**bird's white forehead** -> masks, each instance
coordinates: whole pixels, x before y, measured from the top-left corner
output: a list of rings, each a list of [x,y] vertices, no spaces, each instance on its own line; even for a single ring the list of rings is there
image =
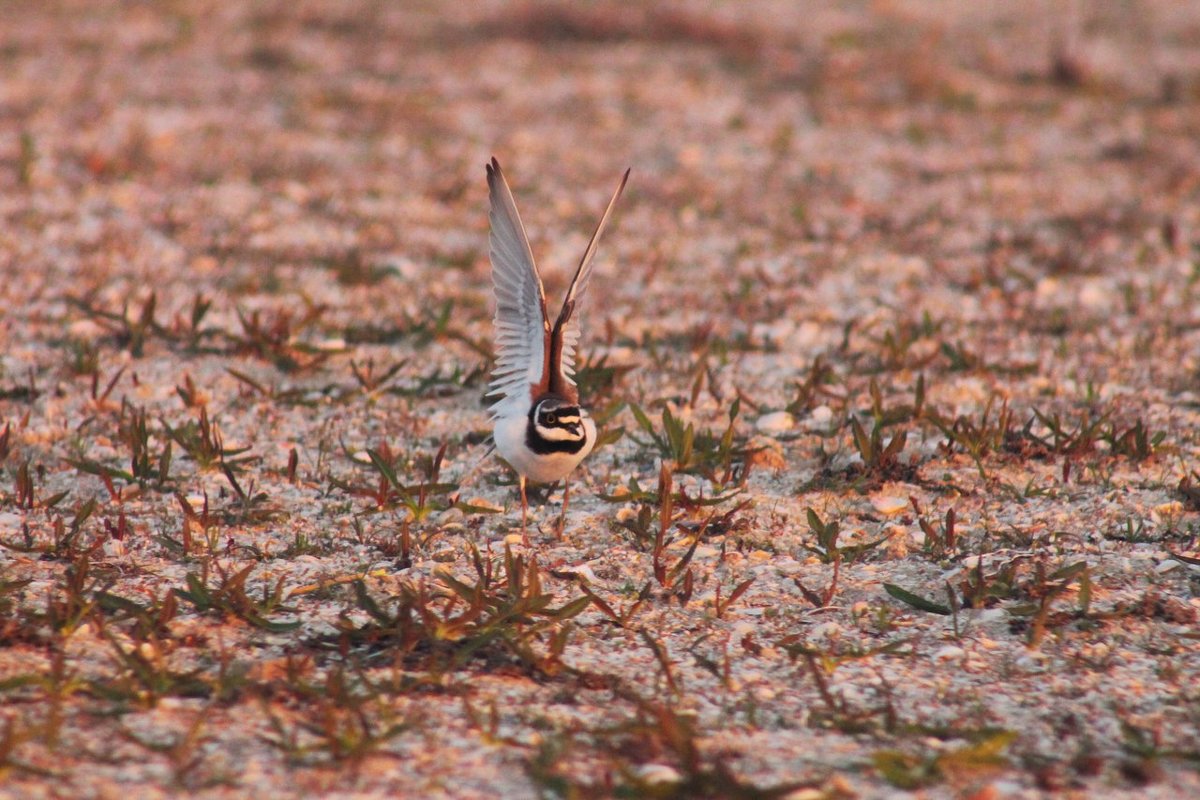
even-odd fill
[[[578,419],[577,407],[569,403],[554,399],[547,399],[538,403],[536,410],[537,414],[556,412],[560,409],[570,409],[570,413],[559,417],[563,420],[569,421]]]

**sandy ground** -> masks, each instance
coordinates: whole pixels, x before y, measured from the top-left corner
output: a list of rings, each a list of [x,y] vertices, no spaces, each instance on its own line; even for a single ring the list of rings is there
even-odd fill
[[[1200,371],[1200,5],[1176,2],[963,4],[946,2],[629,4],[365,2],[88,3],[0,4],[0,717],[0,795],[8,797],[683,797],[1200,797],[1200,569],[1198,558]],[[526,546],[511,475],[485,452],[491,309],[484,162],[495,154],[506,166],[552,298],[559,296],[622,169],[634,169],[585,302],[582,387],[606,439],[575,477],[563,536],[555,536],[562,489],[538,496]]]

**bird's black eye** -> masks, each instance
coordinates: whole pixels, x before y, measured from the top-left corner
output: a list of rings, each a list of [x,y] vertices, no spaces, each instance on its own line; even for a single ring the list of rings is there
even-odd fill
[[[544,419],[545,423],[549,425],[553,425],[557,420],[556,415],[552,413],[544,415]]]

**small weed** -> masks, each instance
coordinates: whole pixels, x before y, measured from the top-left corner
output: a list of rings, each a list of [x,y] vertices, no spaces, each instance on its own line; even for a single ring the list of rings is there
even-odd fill
[[[248,465],[257,461],[257,457],[244,455],[250,451],[252,447],[226,448],[217,420],[210,421],[206,407],[201,406],[196,420],[187,422],[177,427],[173,427],[164,419],[162,424],[169,438],[181,447],[201,470],[210,470],[218,467],[236,472],[245,469]]]
[[[899,458],[907,441],[907,431],[902,431],[896,434],[885,444],[882,435],[883,423],[876,421],[870,435],[866,434],[865,430],[856,418],[850,417],[850,424],[854,445],[862,460],[862,470],[880,480],[900,480],[912,472],[911,466],[901,464]]]
[[[37,481],[44,478],[45,472],[41,465],[32,466],[28,459],[21,461],[13,475],[13,493],[6,499],[19,509],[32,510],[37,509],[50,510],[60,503],[69,495],[68,491],[59,492],[43,497],[38,488]]]
[[[376,372],[374,361],[369,358],[362,367],[352,358],[350,364],[351,371],[363,394],[372,395],[382,390],[408,363],[408,359],[402,359]]]
[[[374,326],[353,326],[343,331],[343,337],[348,344],[391,344],[407,339],[419,350],[441,341],[458,341],[489,362],[494,358],[489,339],[473,339],[463,329],[452,326],[451,322],[469,319],[472,315],[469,309],[459,309],[454,300],[447,300],[440,305],[422,304],[415,315],[402,310],[398,324],[390,328],[381,328]]]
[[[1009,731],[990,731],[977,740],[952,750],[939,751],[928,755],[914,755],[896,750],[881,750],[872,755],[875,768],[888,783],[900,789],[911,791],[934,785],[948,778],[961,773],[974,774],[1002,769],[1009,763],[1004,752],[1016,737],[1016,733]]]
[[[803,381],[795,385],[793,398],[784,409],[793,414],[803,414],[811,411],[828,400],[842,402],[846,401],[846,396],[830,391],[827,387],[836,382],[836,375],[833,369],[818,356],[810,366],[808,372]]]
[[[982,479],[988,480],[983,461],[989,454],[1000,451],[1012,437],[1014,419],[1005,399],[993,418],[992,413],[997,395],[991,395],[977,420],[966,415],[960,415],[951,421],[946,419],[936,412],[931,412],[929,418],[948,440],[942,446],[943,452],[950,453],[956,445],[972,457]]]
[[[278,622],[268,618],[276,612],[294,610],[284,605],[283,578],[279,579],[273,588],[263,587],[261,599],[254,599],[245,585],[255,565],[249,565],[236,572],[228,572],[218,562],[207,560],[203,561],[201,574],[189,573],[186,577],[186,589],[177,588],[173,590],[179,599],[190,603],[198,613],[215,613],[240,619],[258,628],[275,633],[293,631],[301,625],[300,621]]]
[[[756,578],[752,577],[735,586],[729,593],[726,599],[722,600],[720,583],[716,586],[714,604],[714,614],[718,619],[722,619],[728,610],[750,587],[754,582]]]
[[[79,297],[67,296],[67,303],[76,307],[89,319],[105,329],[120,347],[127,349],[134,358],[142,357],[146,343],[151,335],[165,335],[165,331],[155,318],[157,300],[155,292],[151,292],[136,311],[131,313],[130,300],[126,298],[120,312],[107,311],[96,306],[93,299],[94,295]]]
[[[953,612],[951,607],[934,602],[894,584],[884,582],[883,587],[890,596],[918,610],[939,615],[948,616]]]
[[[290,725],[280,715],[263,704],[273,734],[262,737],[265,742],[283,753],[290,763],[303,766],[314,766],[326,763],[345,763],[356,769],[370,756],[387,754],[383,747],[396,737],[417,727],[420,719],[414,714],[399,715],[380,696],[380,691],[360,675],[359,680],[352,680],[344,668],[338,667],[329,671],[323,683],[315,686],[294,683],[307,705],[290,715],[304,715],[296,724]]]
[[[840,573],[841,557],[835,557],[832,563],[833,567],[832,575],[829,585],[823,590],[818,592],[809,588],[797,578],[793,577],[793,582],[808,601],[816,608],[823,608],[828,606],[836,594]]]
[[[249,394],[258,396],[274,405],[309,407],[317,405],[317,401],[313,396],[314,392],[305,386],[290,386],[266,382],[252,377],[244,372],[231,368],[227,368],[226,372],[245,387]]]
[[[1143,461],[1152,457],[1166,437],[1166,431],[1161,431],[1151,434],[1140,418],[1130,428],[1119,429],[1115,423],[1110,424],[1109,429],[1101,433],[1101,440],[1107,443],[1112,454],[1125,457],[1135,461]]]
[[[588,732],[570,731],[542,738],[535,751],[525,762],[525,773],[541,791],[557,797],[596,800],[611,797],[651,797],[666,800],[688,800],[692,798],[728,798],[732,800],[773,800],[791,796],[804,788],[804,784],[757,785],[737,776],[719,755],[705,755],[694,719],[665,704],[641,698],[622,688],[619,693],[636,705],[633,717],[608,727]],[[647,764],[667,766],[666,776],[653,775],[638,769]],[[584,765],[595,765],[598,760],[604,778],[589,779]]]
[[[215,336],[220,332],[216,329],[204,326],[203,321],[211,309],[213,301],[198,291],[193,297],[187,318],[177,315],[170,325],[170,336],[175,340],[182,343],[189,350],[194,352],[200,350],[204,340]]]
[[[567,622],[591,605],[592,599],[586,594],[554,608],[552,595],[542,590],[541,575],[536,562],[527,562],[506,548],[500,569],[472,547],[470,553],[477,580],[473,585],[443,572],[439,578],[442,588],[431,590],[425,583],[405,586],[390,601],[391,611],[371,597],[362,581],[355,582],[356,610],[366,612],[368,620],[360,625],[347,614],[337,623],[339,632],[331,644],[339,648],[354,647],[386,651],[388,656],[424,668],[434,675],[461,668],[474,658],[516,660],[531,671],[551,677],[566,668],[561,659],[571,629]],[[544,647],[540,652],[533,646],[540,643]]]
[[[204,698],[211,695],[211,687],[205,679],[201,668],[181,672],[170,668],[165,648],[152,638],[132,647],[127,647],[106,631],[102,634],[110,647],[117,669],[115,678],[89,680],[89,691],[100,697],[118,704],[152,708],[164,697]]]
[[[313,303],[304,297],[304,312],[297,315],[289,308],[280,309],[268,316],[257,310],[247,315],[239,309],[238,316],[243,330],[241,334],[233,337],[237,351],[257,357],[273,364],[283,372],[298,372],[312,369],[320,365],[337,352],[335,348],[319,347],[303,342],[300,337],[309,329],[316,325],[327,310],[327,306]]]
[[[583,362],[576,371],[574,378],[581,396],[587,398],[595,406],[610,398],[628,373],[636,368],[632,365],[608,365],[606,354],[597,359],[589,359]]]
[[[1093,451],[1097,442],[1102,440],[1104,429],[1109,413],[1095,417],[1086,408],[1074,424],[1057,413],[1047,413],[1033,408],[1034,419],[1048,431],[1042,436],[1032,434],[1030,425],[1026,427],[1026,436],[1041,444],[1051,453],[1065,455],[1077,455]]]
[[[945,325],[944,321],[934,321],[929,312],[925,310],[919,322],[908,319],[901,319],[880,338],[873,341],[879,349],[879,363],[876,371],[892,372],[908,369],[918,369],[928,366],[936,357],[936,350],[914,357],[910,352],[916,343],[936,337]]]
[[[594,592],[582,580],[578,582],[580,588],[592,601],[593,605],[605,615],[614,624],[622,628],[628,628],[632,619],[637,612],[652,595],[652,582],[647,582],[642,588],[634,600],[627,605],[617,609]]]
[[[72,459],[67,462],[81,472],[98,476],[104,481],[111,495],[120,496],[114,490],[112,481],[117,480],[146,489],[168,490],[173,482],[170,473],[172,461],[172,444],[170,440],[163,443],[156,454],[145,410],[130,405],[123,400],[118,423],[118,438],[129,450],[128,470],[109,466],[86,458]]]
[[[1044,563],[1040,560],[1035,563],[1035,572],[1031,579],[1020,587],[1030,598],[1031,602],[1008,608],[1009,613],[1015,616],[1031,618],[1028,633],[1028,646],[1033,648],[1039,645],[1047,628],[1061,624],[1067,617],[1052,614],[1053,605],[1069,592],[1072,585],[1078,583],[1078,604],[1080,614],[1086,616],[1089,610],[1092,591],[1090,570],[1086,561],[1080,561],[1060,567],[1052,572],[1047,572]]]
[[[888,537],[884,536],[878,539],[852,545],[839,546],[840,524],[836,521],[824,522],[812,507],[806,510],[808,527],[817,540],[815,545],[804,544],[804,548],[819,558],[823,563],[830,564],[845,560],[847,564],[853,564],[863,556],[886,541]]]
[[[218,779],[204,779],[199,777],[199,771],[205,760],[204,747],[215,739],[214,735],[205,732],[209,716],[206,710],[198,713],[181,733],[160,739],[139,734],[125,726],[118,727],[118,733],[122,738],[149,753],[164,758],[169,766],[173,785],[185,789],[197,789],[210,788],[222,782]]]
[[[338,258],[332,258],[323,260],[322,264],[333,271],[338,283],[344,286],[373,286],[377,285],[390,276],[398,273],[394,267],[378,266],[370,263],[363,255],[362,250],[353,247],[346,255]]]
[[[906,650],[909,640],[899,639],[874,648],[864,648],[843,645],[832,651],[824,651],[813,648],[804,639],[802,635],[794,634],[782,638],[777,642],[789,655],[793,661],[803,658],[824,706],[823,712],[813,714],[812,724],[819,726],[830,726],[847,733],[859,733],[873,728],[872,718],[882,717],[885,729],[895,728],[895,712],[889,695],[881,706],[865,709],[854,709],[842,695],[837,695],[830,689],[828,679],[838,667],[848,662],[869,659],[881,655],[911,655],[911,650]]]
[[[910,495],[910,502],[917,517],[918,524],[925,537],[923,548],[925,553],[934,559],[940,559],[951,554],[955,551],[957,543],[956,520],[956,510],[952,507],[947,510],[943,522],[939,525],[930,521],[926,517],[918,500]]]
[[[406,532],[409,524],[423,524],[432,514],[456,507],[466,513],[495,513],[495,509],[474,506],[459,500],[459,484],[439,481],[448,443],[443,443],[433,455],[423,453],[409,459],[393,450],[386,441],[377,448],[367,450],[368,462],[351,457],[355,464],[372,468],[377,476],[376,483],[354,483],[333,478],[330,485],[354,496],[371,499],[375,511],[402,509],[406,512],[404,524]],[[401,467],[415,466],[416,478],[408,481],[401,480]]]
[[[100,365],[100,350],[95,344],[89,341],[71,338],[67,340],[64,349],[65,370],[71,375],[78,376],[94,376],[98,374]]]
[[[661,414],[661,432],[639,406],[633,404],[630,408],[640,429],[649,437],[648,441],[637,440],[640,446],[652,448],[662,459],[671,461],[673,472],[697,474],[709,479],[717,489],[735,484],[743,484],[748,475],[745,459],[749,452],[735,440],[735,428],[742,401],[738,397],[730,407],[727,427],[720,434],[710,431],[697,431],[692,422],[685,424],[666,407]]]
[[[1192,469],[1188,474],[1181,478],[1176,487],[1175,492],[1187,510],[1192,511],[1200,511],[1200,472]],[[7,437],[7,425],[4,436]],[[0,447],[1,453],[4,447]]]
[[[977,557],[973,567],[966,572],[958,587],[962,600],[963,606],[970,608],[980,608],[991,607],[1000,601],[1012,597],[1016,589],[1020,560],[1014,559],[1005,562],[994,572],[990,574],[985,573],[982,557]]]

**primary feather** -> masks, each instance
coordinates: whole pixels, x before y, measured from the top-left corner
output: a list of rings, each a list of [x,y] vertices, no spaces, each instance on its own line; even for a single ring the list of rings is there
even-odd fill
[[[585,293],[591,276],[593,260],[601,236],[624,189],[631,171],[627,169],[603,214],[587,246],[571,283],[555,326],[555,330],[561,339],[559,366],[563,380],[572,387],[576,385],[573,379],[576,350],[580,336],[578,306]]]
[[[490,256],[497,305],[494,320],[497,336],[496,364],[487,395],[500,397],[491,407],[492,415],[499,416],[510,411],[523,414],[531,397],[531,390],[545,381],[545,359],[550,330],[545,311],[544,288],[536,267],[526,234],[510,190],[497,161],[493,158],[487,169],[490,198]]]

